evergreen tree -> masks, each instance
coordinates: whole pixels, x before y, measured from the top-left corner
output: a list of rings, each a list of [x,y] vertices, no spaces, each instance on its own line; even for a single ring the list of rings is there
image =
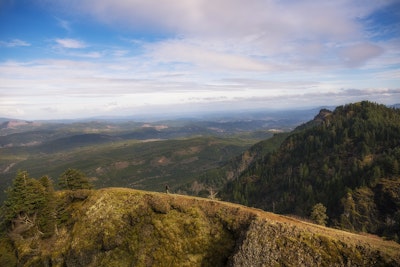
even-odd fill
[[[328,217],[326,214],[326,207],[321,203],[317,203],[317,204],[313,206],[312,211],[310,217],[311,220],[320,225],[321,225],[325,226],[327,222]]]
[[[30,178],[28,172],[24,171],[19,171],[16,176],[11,187],[7,191],[7,199],[4,205],[4,209],[6,224],[11,227],[12,233],[17,235],[29,233],[34,234],[40,233],[50,236],[54,233],[54,226],[49,227],[50,224],[54,225],[52,220],[54,216],[54,192],[48,178],[43,178],[39,181],[33,178]],[[47,183],[47,188],[43,185]]]
[[[16,176],[11,187],[6,190],[7,198],[4,203],[5,219],[8,221],[12,220],[17,214],[24,211],[25,207],[25,197],[27,193],[26,187],[29,177],[27,172],[19,171]]]
[[[6,220],[11,220],[21,213],[28,216],[35,214],[38,210],[42,208],[45,203],[45,189],[36,179],[30,178],[28,172],[24,171],[19,171],[16,176],[11,187],[6,191],[7,195],[7,200],[5,201],[6,215]]]
[[[59,185],[61,189],[71,190],[86,189],[90,189],[93,187],[84,173],[76,169],[72,169],[70,168],[67,170],[60,176],[59,181]]]
[[[46,189],[46,191],[50,192],[54,192],[54,189],[52,180],[47,176],[42,176],[39,180],[39,181]]]
[[[54,189],[52,180],[48,176],[44,176],[39,179],[40,184],[45,188],[45,204],[46,202],[45,208],[40,211],[38,218],[38,224],[45,237],[51,237],[55,231],[56,227],[56,202],[54,194]]]

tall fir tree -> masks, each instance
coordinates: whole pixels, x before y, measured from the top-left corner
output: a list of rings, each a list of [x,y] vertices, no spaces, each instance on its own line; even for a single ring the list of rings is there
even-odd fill
[[[51,237],[55,231],[56,227],[56,203],[53,183],[51,179],[47,176],[42,176],[39,180],[40,184],[45,188],[45,208],[40,211],[38,219],[38,224],[45,237]]]
[[[4,204],[4,218],[6,221],[6,225],[10,226],[13,229],[18,228],[18,234],[25,232],[32,228],[37,232],[50,236],[54,233],[54,212],[55,208],[54,201],[54,192],[51,181],[48,177],[39,179],[40,181],[30,177],[27,171],[19,171],[16,176],[11,187],[6,191],[7,195],[7,198]]]
[[[86,189],[90,189],[93,187],[92,186],[85,174],[79,170],[68,168],[59,178],[59,185],[61,189],[71,190]]]

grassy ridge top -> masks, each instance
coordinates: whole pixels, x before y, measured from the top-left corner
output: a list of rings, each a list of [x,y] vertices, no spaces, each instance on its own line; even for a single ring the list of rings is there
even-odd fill
[[[400,264],[400,245],[371,236],[363,236],[323,227],[291,218],[235,204],[207,199],[180,195],[149,192],[124,188],[108,188],[99,190],[57,191],[57,234],[48,239],[22,238],[13,240],[21,266],[89,266],[270,266],[297,266],[301,265],[312,266],[353,265],[396,266]]]

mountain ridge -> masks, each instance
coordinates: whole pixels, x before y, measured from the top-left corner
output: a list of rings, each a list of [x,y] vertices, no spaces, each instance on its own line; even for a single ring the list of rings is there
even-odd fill
[[[304,217],[308,217],[313,206],[320,202],[326,207],[331,226],[342,227],[355,231],[364,231],[386,235],[398,240],[398,229],[400,229],[400,190],[399,164],[400,160],[400,110],[365,101],[338,107],[332,112],[324,111],[316,116],[315,119],[296,128],[281,144],[274,152],[262,154],[242,171],[237,179],[228,182],[220,195],[223,199],[237,202],[284,214],[294,214]],[[385,208],[385,203],[391,203],[392,212]]]
[[[377,237],[363,236],[300,221],[296,219],[230,203],[188,196],[143,191],[125,188],[107,188],[98,190],[57,191],[57,231],[53,237],[42,239],[34,234],[10,234],[8,240],[4,235],[0,241],[3,248],[0,254],[0,263],[18,261],[20,266],[133,266],[235,266],[279,265],[292,266],[306,265],[311,266],[354,265],[397,266],[400,262],[400,245],[394,242],[383,240]],[[10,248],[10,242],[16,250],[16,254]],[[18,260],[11,256],[18,255]]]

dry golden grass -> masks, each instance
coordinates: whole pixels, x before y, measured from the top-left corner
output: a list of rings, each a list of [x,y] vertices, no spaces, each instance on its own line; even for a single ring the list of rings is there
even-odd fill
[[[231,208],[238,209],[242,212],[252,215],[270,222],[271,223],[278,223],[293,227],[293,226],[312,234],[324,236],[349,244],[358,245],[363,245],[384,252],[393,257],[398,258],[400,257],[400,244],[393,241],[385,240],[378,236],[364,233],[359,234],[337,229],[326,227],[291,217],[264,211],[260,209],[244,206],[239,204],[190,196],[174,194],[168,194],[135,190],[123,188],[118,188],[118,190],[129,192],[135,191],[137,193],[155,195],[166,200],[164,201],[171,200],[178,201],[181,203],[186,203],[187,206],[202,203],[214,203],[213,207],[219,209],[223,206]]]
[[[369,235],[360,235],[317,225],[297,219],[227,202],[183,195],[144,191],[126,188],[106,188],[97,190],[57,191],[59,209],[58,218],[58,232],[51,238],[44,240],[26,240],[17,246],[18,253],[25,261],[20,266],[32,266],[40,262],[49,261],[54,266],[74,265],[79,262],[89,266],[225,266],[230,260],[232,265],[283,266],[323,266],[362,265],[377,262],[382,265],[397,266],[400,262],[400,244]]]

